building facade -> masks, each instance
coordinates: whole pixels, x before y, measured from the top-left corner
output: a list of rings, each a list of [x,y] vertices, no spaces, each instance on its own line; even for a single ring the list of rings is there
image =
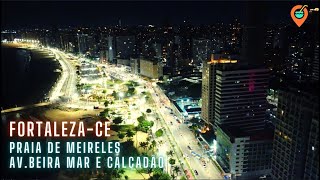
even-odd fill
[[[314,53],[314,57],[312,65],[312,80],[319,81],[319,42],[317,42],[315,46]]]
[[[319,141],[318,137],[319,115],[318,107],[319,109],[318,97],[312,93],[301,90],[303,88],[290,86],[291,87],[280,90],[278,99],[277,122],[275,130],[272,160],[272,175],[273,179],[319,179]],[[308,84],[309,87],[312,84]]]
[[[112,36],[108,36],[108,60],[109,62],[113,62],[115,56],[115,52],[114,48],[115,50],[115,45],[114,38]]]
[[[219,57],[215,58],[213,54],[210,61],[203,61],[202,80],[202,101],[201,114],[201,118],[208,124],[214,125],[214,121],[215,97],[215,93],[216,73],[216,69],[219,64],[226,64],[230,63],[232,64],[237,62],[236,60],[232,60],[222,59]]]
[[[197,65],[208,59],[210,59],[209,58],[211,54],[211,41],[208,39],[193,39],[193,47],[192,45],[193,53],[193,60],[194,64],[198,64]]]
[[[264,129],[265,121],[265,114],[267,107],[267,102],[266,98],[267,96],[268,76],[269,78],[268,69],[262,68],[257,68],[245,66],[243,67],[236,65],[230,65],[218,66],[216,69],[214,104],[214,119],[216,124],[232,126],[239,128],[245,131],[255,131]]]
[[[89,50],[88,43],[88,34],[77,34],[78,42],[78,51],[80,54],[84,54]]]
[[[117,36],[116,39],[116,58],[125,59],[129,59],[136,54],[136,46],[135,37],[133,36]]]
[[[262,176],[270,174],[271,170],[272,143],[273,130],[268,129],[251,134],[245,132],[231,127],[225,126],[217,126],[216,135],[217,146],[216,149],[216,158],[218,162],[225,172],[230,175],[233,179],[245,179],[243,180],[257,179]]]
[[[140,74],[143,76],[150,77],[148,78],[155,79],[159,79],[162,75],[163,77],[163,71],[162,66],[160,62],[156,60],[145,59],[141,58],[143,59],[140,59]]]

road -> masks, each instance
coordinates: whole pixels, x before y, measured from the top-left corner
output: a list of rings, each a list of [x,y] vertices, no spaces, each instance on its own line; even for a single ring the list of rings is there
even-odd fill
[[[62,74],[58,82],[54,88],[50,93],[50,101],[58,101],[60,96],[61,97],[65,97],[67,99],[73,99],[76,94],[77,94],[76,89],[76,83],[77,77],[75,68],[73,66],[67,58],[68,58],[65,54],[57,50],[52,49],[52,51],[56,56],[60,63],[62,68]]]
[[[107,74],[106,69],[114,74],[117,78],[134,80],[145,86],[147,91],[151,93],[151,96],[154,101],[154,107],[160,119],[160,122],[156,122],[156,125],[162,127],[165,131],[164,144],[158,146],[159,154],[163,156],[167,157],[166,152],[172,149],[175,153],[176,160],[180,160],[175,164],[180,166],[183,170],[188,170],[191,179],[195,169],[199,173],[193,177],[197,179],[223,179],[220,172],[215,165],[208,161],[205,168],[200,160],[192,155],[188,147],[189,145],[196,154],[204,155],[204,153],[200,146],[197,144],[197,140],[193,134],[188,128],[186,124],[181,124],[176,121],[174,116],[166,106],[170,108],[170,101],[157,85],[147,81],[135,75],[130,75],[122,68],[110,66],[104,70]],[[63,96],[73,101],[67,103],[63,103],[67,106],[72,107],[85,108],[85,109],[89,108],[98,103],[87,103],[79,100],[74,96],[77,94],[76,89],[76,80],[77,76],[74,68],[65,54],[57,50],[52,50],[60,62],[62,69],[62,74],[58,82],[50,93],[50,102],[54,102],[59,101],[59,97]],[[209,159],[206,156],[205,159]]]
[[[188,169],[191,171],[197,170],[198,175],[194,175],[196,179],[223,179],[222,175],[216,166],[210,161],[209,162],[209,157],[205,154],[203,149],[199,146],[195,136],[192,131],[190,131],[187,125],[178,123],[175,119],[174,115],[170,113],[172,111],[165,107],[167,106],[170,107],[170,102],[166,95],[165,95],[155,83],[153,84],[142,79],[137,76],[132,75],[128,76],[126,72],[120,68],[116,67],[112,68],[108,68],[111,72],[115,74],[120,79],[131,77],[130,79],[137,81],[147,87],[147,90],[151,93],[152,97],[155,102],[155,108],[159,115],[161,120],[166,124],[160,124],[166,131],[168,136],[167,138],[169,143],[168,143],[163,146],[169,146],[164,149],[170,149],[176,151],[176,157],[181,161],[183,170]],[[194,152],[204,157],[204,159],[206,162],[206,167],[203,166],[204,163],[196,157],[192,155],[190,149],[189,151],[188,146],[190,146]],[[188,158],[184,157],[188,156]]]
[[[208,156],[204,154],[204,150],[199,146],[194,134],[188,127],[186,124],[179,123],[176,121],[174,116],[169,109],[169,104],[162,105],[162,102],[168,102],[168,100],[162,100],[163,95],[161,95],[162,91],[156,91],[159,93],[155,93],[157,86],[154,86],[154,91],[152,95],[158,106],[160,112],[164,118],[166,123],[170,129],[171,132],[183,154],[182,155],[183,157],[187,157],[186,159],[192,170],[197,170],[198,174],[196,177],[198,179],[223,179],[217,167],[210,162]],[[204,157],[206,163],[206,167],[203,166],[204,163],[199,159],[191,154],[191,150],[198,154]],[[189,145],[192,150],[187,149]]]

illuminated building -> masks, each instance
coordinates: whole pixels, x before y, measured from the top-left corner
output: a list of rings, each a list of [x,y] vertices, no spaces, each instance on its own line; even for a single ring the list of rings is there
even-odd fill
[[[148,78],[155,79],[159,79],[162,75],[163,77],[163,71],[161,62],[157,61],[158,60],[147,59],[141,58],[140,61],[140,74],[143,76],[150,77]]]
[[[78,42],[78,52],[82,54],[86,53],[87,52],[89,48],[88,47],[88,34],[77,34]]]
[[[193,59],[194,63],[199,64],[208,59],[211,53],[211,41],[207,39],[193,39]]]
[[[140,62],[138,58],[130,58],[130,63],[131,73],[132,73],[136,75],[138,75],[140,72],[140,68],[139,64]]]
[[[99,62],[101,63],[105,63],[106,61],[107,54],[108,54],[106,50],[102,49],[100,51],[100,57]]]
[[[114,48],[114,40],[112,36],[109,36],[108,39],[108,60],[109,62],[113,62],[114,57],[115,53]]]
[[[202,118],[207,124],[211,124],[214,128],[216,137],[217,145],[216,157],[218,162],[229,175],[237,179],[256,179],[271,172],[272,137],[273,131],[265,126],[266,101],[269,70],[261,67],[252,66],[245,63],[240,63],[236,60],[222,59],[221,57],[215,58],[213,55],[210,61],[204,63],[203,71],[202,94],[202,110],[201,114]]]
[[[234,127],[229,127],[225,125],[220,126],[218,125],[216,129],[216,143],[217,141],[216,154],[217,154],[216,159],[225,172],[231,176],[233,180],[234,179],[252,180],[270,174],[271,170],[272,142],[273,142],[273,131],[270,129],[266,129],[252,133],[246,132]]]
[[[231,60],[215,59],[213,54],[211,57],[211,61],[208,62],[206,61],[203,62],[202,79],[202,100],[201,115],[202,119],[207,123],[205,124],[209,124],[213,125],[214,124],[214,120],[215,98],[215,89],[216,69],[217,65],[222,64],[230,63],[234,63],[238,62],[235,60]]]
[[[267,108],[267,100],[266,102],[268,79],[269,76],[268,69],[252,67],[246,65],[236,64],[217,67],[216,71],[215,88],[215,109],[214,116],[215,124],[235,127],[245,131],[255,131],[264,129],[265,112]]]
[[[135,38],[134,36],[120,36],[116,37],[116,57],[122,59],[130,59],[131,56],[135,55],[136,51]]]
[[[300,84],[299,86],[293,85],[288,86],[280,90],[278,99],[277,122],[275,130],[272,160],[272,175],[273,179],[319,179],[319,109],[318,94],[319,88],[313,84],[309,83],[307,84]],[[307,90],[308,87],[313,87]]]
[[[315,46],[314,54],[314,58],[312,66],[312,79],[316,81],[319,81],[319,41]]]
[[[246,131],[254,131],[264,129],[264,120],[265,116],[268,79],[269,76],[268,69],[255,67],[244,64],[237,63],[237,60],[230,60],[216,59],[212,58],[211,61],[204,63],[202,80],[202,111],[201,115],[203,120],[208,124],[216,125],[214,124],[223,125],[234,126]]]

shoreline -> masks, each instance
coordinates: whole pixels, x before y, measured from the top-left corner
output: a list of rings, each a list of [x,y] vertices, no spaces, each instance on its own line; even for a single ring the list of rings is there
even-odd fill
[[[45,98],[50,92],[54,84],[59,78],[60,74],[54,70],[61,69],[61,64],[57,61],[45,51],[32,45],[25,43],[1,43],[1,47],[3,52],[2,59],[2,63],[4,68],[2,70],[2,83],[1,84],[3,88],[1,94],[3,101],[1,104],[1,108],[4,110],[16,107],[31,105],[35,103],[43,102]],[[23,66],[21,62],[17,53],[19,49],[23,49],[29,51],[31,55],[30,67],[26,68],[29,70],[21,71],[18,66]]]

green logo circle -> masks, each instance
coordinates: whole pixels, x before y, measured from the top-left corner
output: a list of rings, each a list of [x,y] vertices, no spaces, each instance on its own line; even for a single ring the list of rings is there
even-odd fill
[[[296,10],[294,14],[297,19],[299,19],[303,18],[304,14],[304,12],[299,10]]]

